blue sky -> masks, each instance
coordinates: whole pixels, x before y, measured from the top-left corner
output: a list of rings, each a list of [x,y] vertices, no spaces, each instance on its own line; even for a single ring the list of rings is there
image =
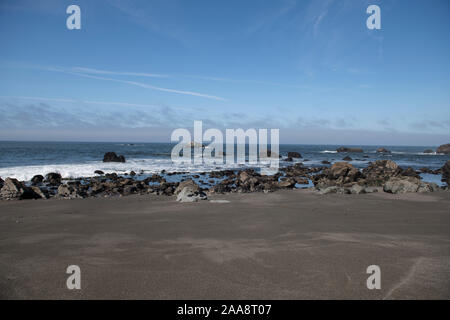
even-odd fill
[[[203,120],[205,128],[279,128],[281,143],[421,145],[437,145],[450,142],[450,2],[446,0],[421,1],[417,0],[363,1],[353,0],[217,1],[157,1],[135,0],[127,1],[1,0],[0,8],[0,140],[153,141],[169,142],[172,128],[192,128],[194,120]],[[81,7],[81,30],[68,30],[66,8],[73,3]],[[366,9],[372,3],[381,7],[381,30],[368,30]]]

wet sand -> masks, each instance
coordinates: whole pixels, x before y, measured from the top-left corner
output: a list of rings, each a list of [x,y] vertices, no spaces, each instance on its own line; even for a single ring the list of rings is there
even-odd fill
[[[132,298],[155,299],[450,299],[450,192],[400,195],[381,194],[353,195],[318,195],[306,189],[265,194],[261,193],[217,195],[209,198],[231,201],[227,203],[202,202],[182,204],[169,197],[148,195],[105,199],[5,201],[0,202],[0,299],[39,299],[128,299]],[[81,269],[81,290],[67,290],[66,285],[66,267],[77,264]],[[381,290],[369,290],[366,286],[366,267],[377,264],[381,269]]]

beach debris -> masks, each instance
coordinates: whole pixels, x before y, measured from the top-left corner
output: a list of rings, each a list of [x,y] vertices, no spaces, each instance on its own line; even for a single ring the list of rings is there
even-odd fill
[[[114,152],[108,152],[104,154],[103,162],[119,162],[123,163],[126,162],[125,158],[123,155],[117,156],[118,155]]]

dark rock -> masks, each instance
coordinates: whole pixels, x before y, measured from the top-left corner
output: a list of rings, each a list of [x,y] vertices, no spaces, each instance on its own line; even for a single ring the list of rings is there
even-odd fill
[[[293,158],[291,157],[287,157],[289,158],[284,159],[284,161],[289,162],[293,162]]]
[[[323,173],[313,176],[313,182],[316,188],[320,190],[324,189],[330,186],[344,186],[351,185],[355,182],[362,178],[362,173],[356,168],[352,165],[347,162],[338,162],[333,164],[330,168],[326,168],[321,172]]]
[[[401,174],[403,176],[414,177],[420,179],[420,175],[413,169],[410,167],[408,167],[408,168],[402,171]]]
[[[422,152],[426,154],[431,154],[435,152],[431,149],[427,149]]]
[[[421,173],[435,174],[434,173],[434,171],[429,168],[425,167],[423,167],[419,169]]]
[[[62,177],[61,176],[59,173],[48,173],[45,178],[45,182],[49,183],[48,184],[56,186],[57,185],[61,184]]]
[[[339,147],[336,151],[340,153],[344,152],[349,153],[361,153],[364,151],[360,148],[353,148],[343,147]]]
[[[352,161],[352,158],[348,156],[345,157],[341,160],[348,161]]]
[[[2,188],[4,184],[4,180],[0,177],[0,190]]]
[[[132,171],[128,174],[131,176],[135,176],[137,174],[133,171]]]
[[[126,161],[124,156],[123,155],[117,156],[118,155],[114,152],[108,152],[104,154],[103,162],[122,162],[122,163]]]
[[[298,184],[304,185],[309,184],[309,182],[308,178],[300,177],[294,177],[295,182]]]
[[[442,175],[442,181],[447,183],[448,186],[450,186],[450,160],[448,160],[441,169]]]
[[[283,181],[279,181],[277,185],[278,185],[279,188],[294,188],[296,183],[295,179],[291,178],[285,178],[281,180]]]
[[[388,160],[379,160],[370,163],[366,168],[364,168],[362,172],[365,177],[367,184],[371,186],[381,186],[392,177],[399,175],[403,171],[394,161]]]
[[[438,147],[436,151],[437,153],[446,154],[450,154],[450,143],[448,144],[442,145]]]
[[[332,163],[326,160],[324,160],[320,162],[323,164],[324,164],[328,165]]]
[[[32,177],[31,181],[33,185],[37,185],[42,183],[44,181],[44,177],[41,175],[36,175]]]
[[[288,158],[302,158],[301,154],[297,152],[288,152]]]
[[[94,172],[95,174],[104,175],[104,172],[100,170],[97,170]]]
[[[50,196],[48,191],[40,188],[36,186],[32,186],[31,188],[33,192],[34,192],[37,197],[36,198],[48,199]]]

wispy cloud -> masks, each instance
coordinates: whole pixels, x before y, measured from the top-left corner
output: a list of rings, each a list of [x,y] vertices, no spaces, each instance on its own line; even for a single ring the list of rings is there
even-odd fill
[[[180,90],[173,89],[160,87],[155,86],[140,82],[116,79],[96,76],[81,73],[71,72],[67,73],[72,74],[78,76],[83,77],[100,80],[109,81],[127,84],[136,86],[148,89],[160,91],[194,96],[211,99],[215,100],[226,101],[226,99],[218,96],[210,95],[196,92]]]
[[[161,87],[139,82],[105,77],[97,76],[98,75],[121,75],[130,76],[153,77],[159,78],[168,77],[168,75],[154,74],[150,73],[120,72],[107,70],[103,70],[81,67],[71,67],[49,66],[25,66],[30,68],[54,72],[59,72],[87,78],[105,81],[109,81],[131,85],[153,90],[159,91],[193,96],[215,100],[222,101],[228,101],[225,98],[198,92],[168,88]]]
[[[165,78],[169,77],[168,75],[158,74],[149,73],[127,72],[121,72],[105,70],[100,70],[91,68],[81,67],[74,67],[70,69],[74,72],[84,73],[91,74],[115,75],[128,76],[149,77],[156,78]]]

